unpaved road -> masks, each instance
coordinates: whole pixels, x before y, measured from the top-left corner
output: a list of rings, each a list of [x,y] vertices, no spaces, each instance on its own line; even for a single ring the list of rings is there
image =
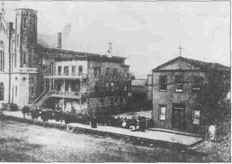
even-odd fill
[[[149,147],[134,145],[124,140],[81,134],[75,134],[52,128],[46,128],[39,126],[7,120],[0,120],[0,161],[13,162],[166,162],[170,161],[175,162],[181,161],[181,155],[176,151],[165,148],[155,147]]]

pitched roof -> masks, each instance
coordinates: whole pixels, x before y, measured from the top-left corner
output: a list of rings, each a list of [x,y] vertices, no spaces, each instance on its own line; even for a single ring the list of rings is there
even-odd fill
[[[161,68],[175,62],[179,60],[182,61],[186,62],[201,68],[203,70],[211,70],[215,69],[213,70],[229,71],[230,69],[230,67],[222,65],[223,64],[215,63],[205,62],[201,61],[188,58],[185,58],[180,56],[178,57],[177,57],[153,69],[152,68],[152,72],[157,71]]]

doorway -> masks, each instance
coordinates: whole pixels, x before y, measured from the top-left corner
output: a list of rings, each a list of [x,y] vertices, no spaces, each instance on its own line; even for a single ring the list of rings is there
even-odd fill
[[[186,124],[185,119],[185,105],[183,104],[173,104],[172,120],[172,128],[174,129],[181,130],[185,130],[186,125],[184,124]]]

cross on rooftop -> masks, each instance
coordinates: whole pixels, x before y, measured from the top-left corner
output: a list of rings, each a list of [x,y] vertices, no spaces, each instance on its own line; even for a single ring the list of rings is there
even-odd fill
[[[182,50],[184,49],[180,46],[178,47],[179,51],[179,55],[181,56],[182,54]]]

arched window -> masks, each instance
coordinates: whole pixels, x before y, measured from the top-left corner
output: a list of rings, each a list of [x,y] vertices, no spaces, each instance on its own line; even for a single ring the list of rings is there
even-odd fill
[[[4,71],[4,42],[2,41],[0,41],[0,71]]]
[[[0,86],[0,100],[4,100],[4,85],[1,81]]]

